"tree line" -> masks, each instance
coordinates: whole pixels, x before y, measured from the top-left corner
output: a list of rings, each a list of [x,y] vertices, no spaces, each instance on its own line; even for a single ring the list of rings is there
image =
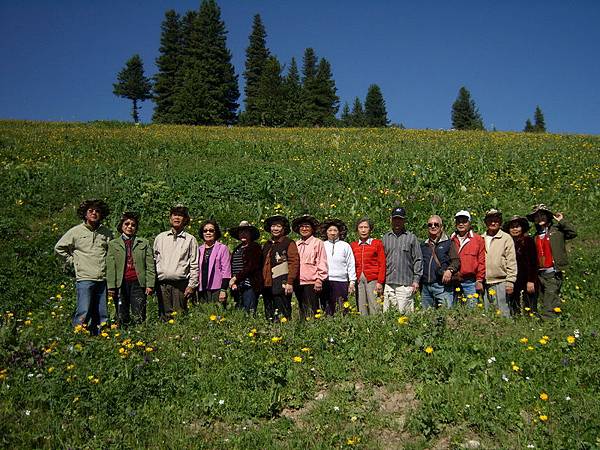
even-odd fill
[[[319,58],[313,48],[306,48],[303,55],[301,71],[294,57],[287,65],[283,65],[267,46],[267,32],[259,14],[255,14],[246,54],[244,76],[244,109],[240,112],[238,77],[231,62],[232,55],[226,44],[227,31],[216,0],[202,0],[199,10],[190,10],[181,16],[173,10],[166,11],[161,27],[159,54],[156,60],[158,71],[152,79],[145,76],[141,56],[133,55],[117,76],[117,82],[113,86],[113,94],[133,101],[132,116],[135,122],[139,121],[138,102],[153,98],[155,105],[152,119],[155,123],[201,125],[233,125],[281,127],[385,127],[390,124],[382,91],[377,84],[370,84],[363,104],[359,97],[355,98],[352,107],[346,102],[337,118],[340,102],[330,62],[324,57]],[[453,129],[485,130],[482,118],[468,90],[462,86],[450,111]],[[528,118],[524,131],[545,132],[545,124],[542,112],[538,105],[534,117],[535,125]]]

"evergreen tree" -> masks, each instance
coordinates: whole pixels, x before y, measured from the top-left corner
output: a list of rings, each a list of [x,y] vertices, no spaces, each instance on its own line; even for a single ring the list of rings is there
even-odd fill
[[[259,100],[257,97],[258,87],[264,67],[269,56],[269,51],[266,47],[266,32],[259,14],[255,14],[254,18],[252,30],[249,40],[249,45],[246,50],[246,57],[244,77],[246,81],[245,88],[245,110],[243,116],[243,123],[249,125],[255,125],[261,123],[261,114],[266,111],[257,110],[256,104]]]
[[[281,126],[285,124],[286,103],[285,88],[281,75],[281,67],[279,62],[275,56],[269,56],[263,68],[262,73],[257,86],[256,105],[256,111],[260,113],[260,119],[259,124],[263,126]]]
[[[317,58],[313,48],[306,48],[303,57],[303,71],[302,82],[304,86],[311,81],[315,79],[317,72]]]
[[[352,127],[365,127],[365,122],[364,113],[362,104],[359,98],[357,96],[354,101],[351,114],[351,118],[350,122]]]
[[[333,77],[330,64],[325,58],[321,58],[318,65],[317,73],[315,79],[315,99],[316,110],[318,114],[316,122],[317,126],[334,126],[336,123],[336,115],[339,109],[339,98],[337,95],[337,91]]]
[[[523,130],[523,132],[527,132],[529,133],[534,131],[534,128],[532,124],[530,119],[528,118],[526,121],[525,126]]]
[[[179,16],[174,10],[168,10],[165,15],[165,19],[162,24],[161,45],[159,49],[160,55],[156,60],[158,71],[154,78],[154,100],[156,105],[154,110],[153,121],[160,123],[167,123],[174,122],[173,111],[174,98],[177,82],[177,74],[180,64],[182,50],[181,27]]]
[[[471,97],[470,93],[464,86],[460,88],[456,101],[453,103],[451,117],[453,128],[459,130],[484,130],[483,121],[474,101]]]
[[[316,79],[317,69],[317,58],[313,48],[306,48],[303,57],[302,83],[301,100],[301,105],[302,116],[300,122],[301,126],[312,126],[317,123],[319,114],[316,107],[317,85]]]
[[[350,108],[348,103],[346,100],[342,109],[340,119],[340,126],[345,127],[350,127],[351,125],[351,120],[352,118]]]
[[[536,106],[536,107],[534,115],[534,122],[533,131],[535,132],[542,133],[546,132],[546,128],[544,116],[539,106]]]
[[[177,122],[189,124],[213,125],[233,124],[237,117],[236,113],[238,106],[239,91],[233,65],[231,63],[231,54],[226,46],[226,31],[224,22],[221,20],[220,9],[214,0],[202,0],[199,12],[189,25],[184,38],[184,54],[181,73],[181,84],[178,88],[175,98],[174,109],[177,115]]]
[[[139,122],[138,106],[137,102],[152,98],[151,92],[152,86],[150,79],[144,76],[143,62],[140,56],[135,54],[126,62],[126,66],[117,74],[117,83],[113,83],[113,93],[120,97],[130,99],[133,103],[132,116],[135,123]]]
[[[288,73],[284,80],[285,102],[286,117],[285,124],[288,127],[295,127],[299,126],[303,118],[302,87],[300,80],[300,76],[297,64],[295,58],[292,57]]]
[[[389,123],[384,99],[381,91],[378,85],[372,84],[368,89],[367,95],[365,101],[365,111],[364,113],[366,125],[370,127],[386,127]]]

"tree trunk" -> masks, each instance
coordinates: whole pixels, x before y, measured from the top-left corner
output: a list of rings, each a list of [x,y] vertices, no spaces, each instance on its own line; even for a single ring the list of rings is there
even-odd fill
[[[139,122],[139,117],[137,103],[137,99],[133,99],[133,114],[132,112],[133,119],[136,124]]]

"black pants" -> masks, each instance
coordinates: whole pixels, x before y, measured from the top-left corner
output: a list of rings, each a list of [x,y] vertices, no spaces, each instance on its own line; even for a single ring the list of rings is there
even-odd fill
[[[289,320],[291,317],[292,310],[291,305],[291,295],[285,295],[285,293],[280,293],[274,294],[272,288],[268,287],[263,290],[263,296],[265,311],[265,316],[267,320],[278,321],[282,316]]]
[[[141,286],[137,280],[129,283],[124,280],[119,291],[119,296],[116,303],[117,315],[120,324],[126,325],[132,322],[135,323],[143,323],[146,319],[146,306],[147,302],[145,288]]]
[[[320,301],[319,296],[314,289],[314,284],[310,284],[302,285],[298,284],[294,286],[294,292],[298,300],[300,320],[304,321],[306,318],[314,316],[319,308]]]

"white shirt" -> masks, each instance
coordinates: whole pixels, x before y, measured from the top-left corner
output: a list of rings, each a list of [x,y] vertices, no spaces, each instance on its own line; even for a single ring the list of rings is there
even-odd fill
[[[347,242],[339,240],[333,241],[324,241],[324,243],[328,264],[328,279],[331,281],[339,281],[343,282],[348,281],[354,282],[356,279],[355,258],[350,245]]]

